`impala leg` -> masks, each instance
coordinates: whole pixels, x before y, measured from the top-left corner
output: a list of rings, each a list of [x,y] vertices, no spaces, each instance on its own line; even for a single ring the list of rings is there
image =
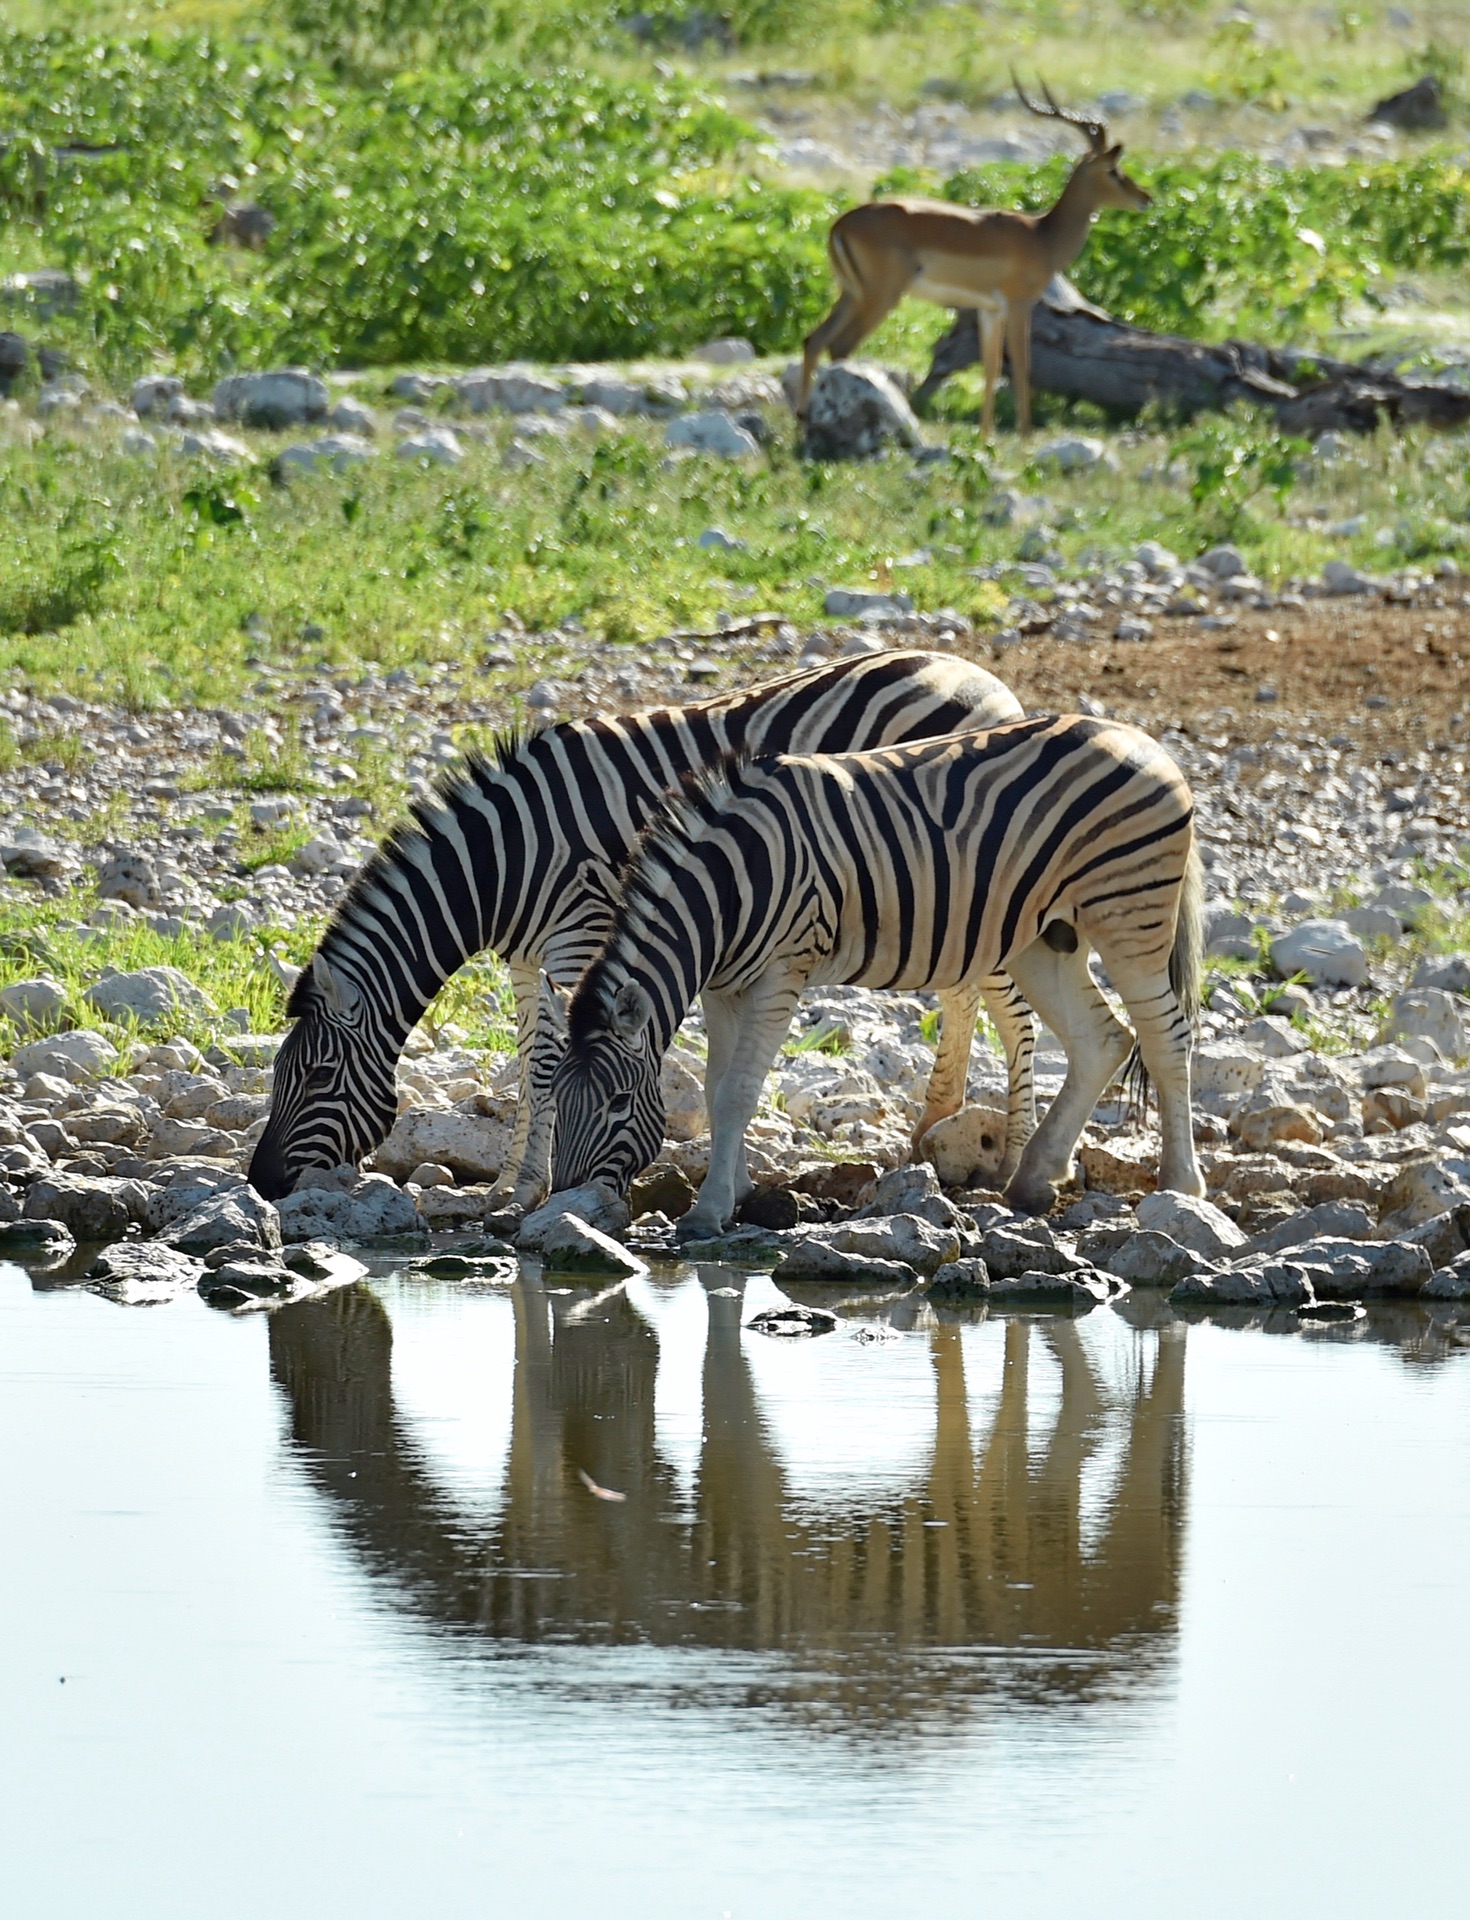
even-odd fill
[[[979,983],[966,983],[938,994],[942,1020],[939,1046],[928,1083],[924,1109],[911,1139],[914,1152],[931,1126],[958,1111],[963,1102],[972,1045],[982,990]]]
[[[857,308],[857,302],[853,295],[844,290],[826,318],[804,340],[801,374],[795,410],[798,417],[804,417],[812,383],[821,354],[848,326]]]
[[[980,332],[984,381],[984,393],[982,413],[982,433],[987,440],[994,437],[995,398],[1000,376],[1004,340],[1003,323],[1003,309],[985,305],[977,310],[977,322]]]
[[[802,982],[785,973],[763,978],[742,993],[728,1064],[713,1095],[711,1164],[694,1207],[679,1223],[678,1234],[682,1240],[718,1234],[733,1213],[746,1129],[757,1108],[763,1083],[789,1027]]]
[[[1006,322],[1006,340],[1016,404],[1018,431],[1023,436],[1031,432],[1030,335],[1032,303],[1008,305]]]
[[[1081,940],[1073,952],[1060,954],[1038,940],[1005,963],[1019,990],[1062,1040],[1069,1067],[1063,1086],[1023,1151],[1006,1193],[1007,1203],[1025,1212],[1046,1212],[1052,1203],[1055,1183],[1066,1177],[1076,1143],[1101,1094],[1128,1056],[1132,1039],[1128,1030],[1113,1012],[1088,971],[1088,944]]]
[[[1008,1067],[1008,1103],[1006,1146],[997,1177],[998,1183],[1006,1182],[1014,1172],[1023,1149],[1036,1128],[1034,1081],[1035,1023],[1031,1010],[1010,978],[1002,973],[988,976],[980,984],[985,1007],[1001,1041]]]

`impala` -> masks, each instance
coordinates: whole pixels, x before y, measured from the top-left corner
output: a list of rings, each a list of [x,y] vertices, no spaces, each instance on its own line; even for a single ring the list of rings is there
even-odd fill
[[[1003,344],[1008,349],[1020,432],[1030,431],[1030,311],[1053,276],[1065,270],[1082,251],[1094,216],[1103,208],[1145,209],[1152,196],[1120,169],[1121,144],[1109,144],[1106,124],[1061,109],[1043,83],[1044,107],[1031,101],[1016,80],[1017,93],[1031,114],[1064,121],[1084,133],[1090,150],[1079,160],[1054,206],[1039,215],[996,209],[975,209],[915,198],[874,201],[849,211],[835,222],[828,237],[829,258],[842,293],[828,316],[805,340],[796,413],[804,418],[818,360],[825,349],[834,362],[849,356],[908,294],[950,308],[973,308],[978,313],[985,381],[982,430],[991,435]]]

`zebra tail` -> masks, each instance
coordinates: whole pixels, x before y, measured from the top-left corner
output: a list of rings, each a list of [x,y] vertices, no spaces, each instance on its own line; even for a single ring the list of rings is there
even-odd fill
[[[1197,841],[1192,837],[1181,887],[1175,936],[1169,963],[1169,979],[1192,1033],[1202,1005],[1204,945],[1204,871]],[[1151,1082],[1136,1041],[1119,1075],[1126,1094],[1130,1116],[1142,1116],[1147,1110]]]

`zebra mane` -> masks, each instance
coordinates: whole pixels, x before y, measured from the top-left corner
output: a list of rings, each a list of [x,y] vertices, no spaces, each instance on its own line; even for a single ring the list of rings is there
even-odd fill
[[[746,776],[754,767],[770,763],[776,756],[756,756],[734,749],[723,752],[703,767],[684,773],[643,827],[619,875],[619,901],[615,925],[601,953],[592,961],[575,989],[568,1011],[569,1045],[580,1051],[605,1025],[619,984],[626,945],[664,895],[667,876],[675,871],[700,825],[717,817],[744,789]]]
[[[434,775],[430,792],[410,802],[406,818],[395,824],[354,878],[333,913],[317,947],[329,960],[378,894],[384,876],[404,864],[413,864],[413,852],[432,843],[443,833],[443,815],[494,786],[549,728],[532,726],[498,730],[486,748],[469,748],[461,759]],[[316,997],[309,962],[293,985],[286,1008],[287,1018],[299,1018],[315,1008]]]

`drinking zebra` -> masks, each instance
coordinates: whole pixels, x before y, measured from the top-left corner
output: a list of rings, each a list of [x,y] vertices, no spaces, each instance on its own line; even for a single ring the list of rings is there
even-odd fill
[[[1133,727],[1088,718],[1049,716],[981,732],[871,752],[733,762],[671,801],[628,867],[612,934],[571,1000],[569,1046],[553,1078],[556,1115],[553,1185],[558,1191],[603,1176],[623,1185],[655,1155],[663,1138],[658,1062],[696,993],[703,993],[710,1040],[711,1163],[697,1202],[680,1226],[685,1238],[719,1232],[742,1195],[742,1140],[802,989],[821,982],[954,991],[1003,969],[1061,1039],[1069,1065],[1063,1087],[1025,1148],[1005,1193],[1013,1207],[1045,1211],[1098,1097],[1129,1055],[1132,1038],[1091,978],[1087,956],[1094,948],[1133,1020],[1142,1061],[1157,1089],[1163,1141],[1159,1186],[1202,1196],[1191,1128],[1188,1044],[1198,1000],[1202,888],[1190,792],[1179,768],[1157,743]]]
[[[617,872],[673,784],[728,753],[829,750],[931,736],[1020,717],[1019,702],[993,674],[950,654],[896,651],[844,660],[694,705],[562,725],[502,741],[492,758],[473,756],[446,778],[368,863],[339,908],[289,999],[290,1030],[277,1057],[271,1112],[251,1162],[251,1182],[268,1198],[289,1193],[304,1170],[356,1161],[384,1141],[397,1113],[395,1067],[407,1036],[447,978],[483,949],[499,953],[511,973],[522,1074],[515,1129],[500,1189],[523,1206],[545,1191],[551,1114],[533,1106],[527,1066],[537,1031],[539,970],[569,986],[579,977],[609,931]],[[947,1004],[933,1118],[958,1106],[981,992],[1008,1053],[1014,1152],[1032,1123],[1031,1065],[1034,1023],[1010,983],[998,978]]]

